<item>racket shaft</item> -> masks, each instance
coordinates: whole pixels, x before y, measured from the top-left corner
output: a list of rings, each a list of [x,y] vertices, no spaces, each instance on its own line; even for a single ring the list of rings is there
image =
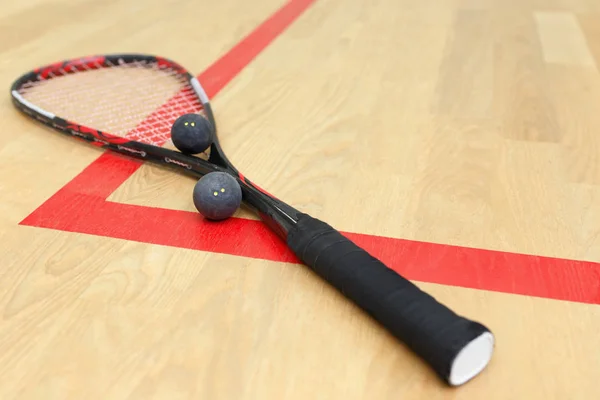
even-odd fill
[[[297,226],[292,229],[288,236],[288,245],[301,260],[323,278],[367,312],[429,364],[442,379],[448,382],[454,360],[460,351],[473,340],[489,330],[480,324],[459,316],[409,281],[401,276],[327,224],[302,213]]]

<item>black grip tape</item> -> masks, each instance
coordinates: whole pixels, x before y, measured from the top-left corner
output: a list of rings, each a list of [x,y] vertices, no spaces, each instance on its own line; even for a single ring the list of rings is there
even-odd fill
[[[301,260],[318,274],[373,317],[429,364],[444,381],[448,382],[451,366],[458,353],[471,341],[489,330],[481,324],[459,316],[409,281],[401,276],[327,224],[306,214],[300,214],[298,223],[288,234],[288,245]]]

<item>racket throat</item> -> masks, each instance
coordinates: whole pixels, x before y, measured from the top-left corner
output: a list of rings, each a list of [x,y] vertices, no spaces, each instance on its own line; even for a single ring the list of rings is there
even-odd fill
[[[238,170],[233,166],[225,156],[222,151],[219,145],[216,142],[211,145],[210,152],[208,158],[208,162],[212,163],[231,170],[237,175],[239,174]]]

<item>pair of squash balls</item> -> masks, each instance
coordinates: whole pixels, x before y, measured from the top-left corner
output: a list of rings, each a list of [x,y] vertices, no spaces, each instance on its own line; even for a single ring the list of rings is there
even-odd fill
[[[223,220],[232,216],[241,205],[242,197],[241,187],[235,178],[229,174],[216,171],[205,175],[195,184],[193,192],[193,202],[199,213],[209,220]],[[214,138],[214,131],[209,121],[200,114],[190,113],[178,117],[171,127],[171,138],[174,145],[180,152],[191,155],[203,153],[212,145]]]

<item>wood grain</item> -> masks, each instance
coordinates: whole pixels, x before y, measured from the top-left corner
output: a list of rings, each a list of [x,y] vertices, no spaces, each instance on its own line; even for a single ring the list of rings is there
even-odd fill
[[[317,0],[313,6],[212,99],[224,149],[244,174],[287,202],[329,222],[341,230],[445,244],[600,262],[600,72],[599,2],[593,0],[457,1],[450,2],[393,0],[349,1]],[[14,110],[7,93],[0,101],[0,313],[0,399],[177,400],[181,399],[292,400],[321,399],[592,399],[598,392],[600,308],[596,306],[416,282],[459,313],[487,323],[498,338],[495,356],[485,373],[461,388],[447,389],[419,359],[369,318],[303,266],[22,226],[18,224],[102,153],[33,123]],[[46,63],[89,54],[111,52],[145,52],[171,57],[197,74],[203,71],[285,2],[279,0],[200,2],[177,0],[166,2],[65,0],[11,2],[0,0],[0,80],[6,89],[19,74]],[[192,179],[146,164],[109,196],[108,201],[192,211]],[[563,285],[578,288],[577,275]],[[257,218],[245,209],[236,216]],[[86,205],[65,203],[66,210]]]
[[[594,58],[594,62],[596,66],[600,65],[600,11],[593,13],[583,13],[577,14],[577,21],[585,36],[587,46],[589,50]]]
[[[594,68],[596,67],[593,57],[590,52],[584,35],[575,16],[573,13],[561,12],[537,12],[534,14],[540,39],[545,62],[552,64],[563,64],[584,66]]]
[[[439,99],[434,114],[451,115],[456,117],[477,118],[491,117],[494,79],[493,36],[490,34],[493,28],[492,21],[492,14],[487,10],[458,10],[455,19],[448,41],[445,57],[440,67],[439,86]]]

